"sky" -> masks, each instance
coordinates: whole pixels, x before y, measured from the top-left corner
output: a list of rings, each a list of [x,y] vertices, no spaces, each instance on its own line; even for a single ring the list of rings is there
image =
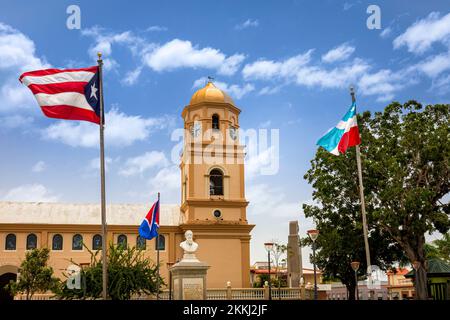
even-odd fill
[[[171,137],[175,129],[183,127],[181,111],[208,76],[214,77],[216,85],[228,92],[242,112],[240,116],[240,129],[279,134],[279,138],[267,141],[269,145],[246,163],[246,197],[250,202],[247,214],[249,223],[257,225],[252,231],[251,263],[267,259],[263,243],[273,239],[286,244],[289,221],[299,220],[301,237],[306,236],[306,230],[313,227],[312,221],[305,219],[301,206],[312,201],[312,188],[303,178],[317,149],[316,141],[343,116],[350,104],[349,85],[355,85],[359,111],[380,111],[392,101],[405,102],[413,98],[424,104],[448,103],[450,94],[450,14],[448,1],[251,1],[164,1],[128,2],[96,1],[22,1],[0,1],[0,200],[24,201],[99,202],[99,172],[98,126],[87,122],[63,121],[44,117],[29,89],[19,83],[18,78],[22,72],[46,68],[78,68],[96,65],[96,52],[102,51],[105,63],[104,82],[106,118],[107,201],[111,203],[151,203],[160,190],[162,204],[180,203],[180,180],[177,156],[172,155],[174,148],[180,141]],[[80,29],[74,27],[71,4],[80,8]],[[380,13],[378,26],[372,15],[369,5],[377,5]],[[309,266],[309,248],[303,248],[304,265]]]

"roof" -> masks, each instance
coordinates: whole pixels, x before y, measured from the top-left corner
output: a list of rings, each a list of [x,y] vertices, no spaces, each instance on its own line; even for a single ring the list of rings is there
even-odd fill
[[[204,87],[196,91],[193,95],[190,101],[190,105],[191,105],[203,102],[211,102],[228,103],[234,105],[232,98],[226,93],[215,86],[212,82],[208,82]]]
[[[14,202],[0,201],[0,223],[31,224],[71,224],[94,225],[101,224],[100,204],[51,203],[37,202]],[[107,204],[106,211],[107,224],[112,225],[140,225],[150,208],[150,204]],[[182,223],[182,216],[178,205],[165,204],[160,206],[160,225],[165,226],[177,226]]]
[[[450,276],[450,265],[448,264],[444,261],[440,259],[434,258],[427,260],[428,264],[428,269],[427,276]],[[415,275],[415,270],[411,270],[408,274],[405,275],[405,277],[414,277]]]
[[[390,270],[385,273],[389,276],[392,275],[403,275],[403,276],[409,273],[410,271],[409,269],[405,268],[397,268],[396,267],[395,272],[394,272]]]
[[[268,274],[268,269],[257,269],[253,267],[251,267],[250,270],[251,273],[260,274]],[[313,269],[305,268],[303,268],[303,274],[312,274],[314,273]],[[287,273],[287,269],[283,268],[279,268],[278,272],[282,274]],[[276,273],[276,267],[272,267],[274,268],[271,268],[271,273]],[[322,273],[320,272],[322,271],[318,270],[315,272],[319,275]]]

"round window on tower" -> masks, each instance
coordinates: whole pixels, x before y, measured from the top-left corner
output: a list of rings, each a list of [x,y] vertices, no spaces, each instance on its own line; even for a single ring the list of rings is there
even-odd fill
[[[218,219],[222,217],[222,214],[220,210],[214,210],[213,214],[216,219]]]

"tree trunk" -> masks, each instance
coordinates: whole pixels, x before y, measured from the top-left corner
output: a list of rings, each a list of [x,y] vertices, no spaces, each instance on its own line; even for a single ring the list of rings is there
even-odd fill
[[[355,294],[356,287],[353,283],[349,285],[347,283],[346,287],[348,292],[348,300],[355,300],[356,295]]]
[[[421,265],[415,273],[416,274],[415,281],[415,289],[416,293],[415,295],[415,299],[420,300],[427,300],[428,298],[427,277],[427,271],[423,263],[421,263]]]
[[[427,271],[427,265],[424,248],[425,243],[425,239],[424,235],[418,235],[412,242],[409,238],[407,241],[403,241],[399,242],[399,243],[404,250],[407,256],[410,260],[412,264],[416,261],[420,262],[418,270],[415,270],[415,276],[414,280],[415,288],[415,299],[420,300],[428,300]]]

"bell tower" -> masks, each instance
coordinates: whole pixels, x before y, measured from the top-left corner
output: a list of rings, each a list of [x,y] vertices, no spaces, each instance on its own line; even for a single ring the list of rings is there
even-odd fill
[[[182,113],[185,128],[184,147],[180,166],[182,187],[181,208],[187,223],[224,223],[247,224],[246,209],[248,203],[245,198],[244,163],[244,152],[243,147],[239,142],[239,117],[240,111],[229,96],[209,81],[204,88],[197,91],[192,97],[189,104],[184,109]]]
[[[181,179],[181,204],[180,208],[183,219],[183,223],[179,226],[181,233],[191,229],[194,233],[195,241],[199,243],[198,259],[212,266],[208,272],[207,279],[208,287],[223,287],[229,280],[235,287],[250,287],[250,233],[255,225],[248,224],[246,210],[248,203],[245,196],[244,159],[244,148],[239,142],[239,117],[240,111],[229,96],[210,81],[204,87],[195,92],[188,105],[183,109],[182,116],[184,123],[184,145],[180,163]]]

